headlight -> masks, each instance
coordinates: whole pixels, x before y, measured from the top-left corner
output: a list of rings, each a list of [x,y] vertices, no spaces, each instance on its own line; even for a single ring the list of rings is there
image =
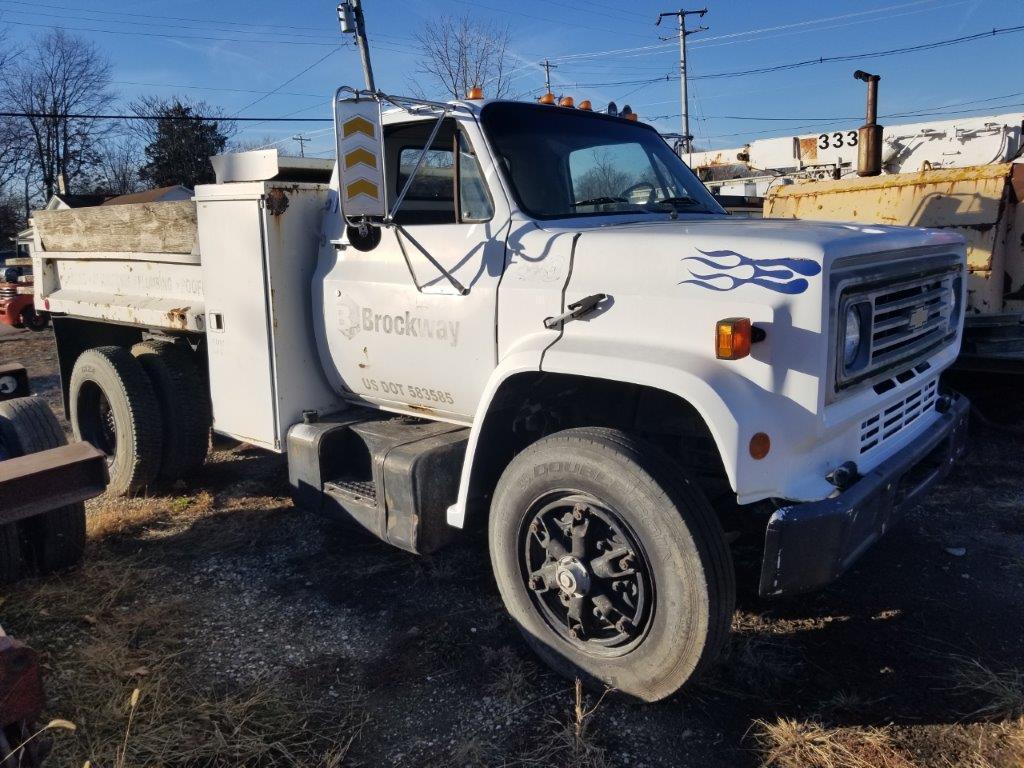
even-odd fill
[[[856,362],[860,354],[862,342],[861,314],[857,305],[848,306],[845,323],[843,358],[844,367],[848,369]]]

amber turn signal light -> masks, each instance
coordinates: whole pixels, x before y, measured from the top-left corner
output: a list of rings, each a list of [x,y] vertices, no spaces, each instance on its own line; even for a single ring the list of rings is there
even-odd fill
[[[574,107],[574,101],[573,97],[569,96],[562,96],[559,101],[559,106],[571,108]]]
[[[758,432],[753,435],[749,444],[749,451],[752,458],[756,460],[760,460],[766,457],[770,451],[771,443],[770,438],[766,433]]]
[[[752,326],[749,318],[727,318],[717,322],[715,347],[717,359],[736,360],[750,355],[752,336]]]
[[[540,97],[539,102],[540,104],[551,105],[555,104],[555,98],[553,93],[548,92]]]
[[[584,100],[579,103],[578,109],[585,111],[592,111],[592,105],[590,100]]]

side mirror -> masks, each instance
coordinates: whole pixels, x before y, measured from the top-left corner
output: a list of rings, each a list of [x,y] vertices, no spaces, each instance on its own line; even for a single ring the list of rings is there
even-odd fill
[[[345,221],[351,225],[371,217],[382,219],[387,215],[386,189],[384,179],[384,160],[381,104],[374,99],[340,99],[335,96],[334,114],[340,189],[340,208]]]

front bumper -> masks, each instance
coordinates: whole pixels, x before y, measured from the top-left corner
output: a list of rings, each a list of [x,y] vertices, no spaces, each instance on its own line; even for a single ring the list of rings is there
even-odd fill
[[[768,521],[759,593],[767,597],[789,596],[821,588],[839,576],[888,529],[901,513],[944,477],[965,449],[970,402],[964,397],[952,393],[950,407],[913,444],[858,479],[852,486],[832,497],[817,502],[799,503],[779,508]]]

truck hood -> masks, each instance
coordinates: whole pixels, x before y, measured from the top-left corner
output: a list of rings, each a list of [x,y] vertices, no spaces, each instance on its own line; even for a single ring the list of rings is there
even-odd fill
[[[895,226],[783,219],[681,218],[677,220],[631,221],[574,229],[583,233],[581,245],[596,246],[602,241],[625,239],[634,243],[632,251],[638,256],[667,248],[678,254],[682,248],[693,254],[730,251],[753,259],[790,257],[812,260],[826,270],[835,259],[862,254],[926,247],[958,246],[965,242],[958,234],[942,230]]]

